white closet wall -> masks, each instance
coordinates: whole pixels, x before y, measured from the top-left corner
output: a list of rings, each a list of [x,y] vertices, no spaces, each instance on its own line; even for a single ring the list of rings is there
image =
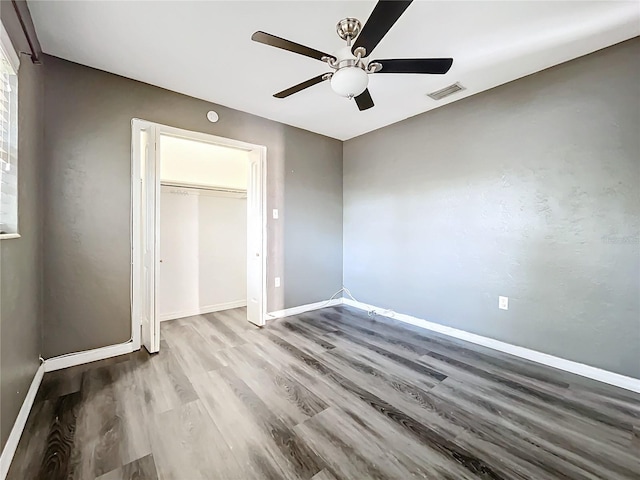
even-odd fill
[[[247,205],[246,194],[162,185],[160,199],[160,255],[159,316],[161,321],[238,307],[246,305],[247,285]],[[173,185],[195,185],[234,190],[246,190],[248,174],[248,152],[177,137],[161,136],[160,142],[161,160],[161,182]]]
[[[246,199],[238,195],[207,191],[163,186],[161,193],[160,226],[160,256],[161,260],[159,310],[161,320],[166,320],[227,309],[246,305],[246,248],[247,236]]]

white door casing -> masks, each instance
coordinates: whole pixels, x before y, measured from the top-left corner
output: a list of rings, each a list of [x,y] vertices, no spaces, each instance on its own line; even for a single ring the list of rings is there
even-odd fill
[[[267,250],[266,195],[266,147],[202,133],[189,131],[138,119],[132,119],[132,265],[131,288],[132,336],[134,350],[143,345],[151,353],[159,351],[160,335],[160,319],[158,314],[159,258],[160,165],[159,142],[161,134],[184,138],[247,151],[250,157],[247,196],[247,305],[247,320],[259,326],[265,325],[266,303],[266,254]]]
[[[159,321],[156,317],[159,268],[157,268],[159,250],[158,219],[160,196],[156,194],[159,190],[159,172],[158,137],[157,128],[151,124],[141,124],[139,130],[139,138],[141,193],[140,215],[141,225],[140,245],[142,258],[141,287],[143,296],[142,297],[140,317],[141,327],[141,344],[151,353],[159,352]]]
[[[247,189],[247,320],[259,326],[263,326],[265,322],[263,295],[264,286],[263,281],[266,269],[264,244],[262,236],[265,225],[263,221],[265,209],[263,198],[264,187],[263,182],[264,176],[261,151],[253,150],[250,152]]]

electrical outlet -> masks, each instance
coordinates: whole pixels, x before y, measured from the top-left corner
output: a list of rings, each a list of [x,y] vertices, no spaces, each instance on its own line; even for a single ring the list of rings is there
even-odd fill
[[[272,213],[273,219],[277,219],[279,218],[279,214],[278,209],[273,209],[273,212]]]
[[[280,277],[275,277],[275,281],[274,281],[276,289],[277,288],[279,288],[281,284],[281,280]]]
[[[508,310],[508,297],[500,296],[499,297],[499,309]]]

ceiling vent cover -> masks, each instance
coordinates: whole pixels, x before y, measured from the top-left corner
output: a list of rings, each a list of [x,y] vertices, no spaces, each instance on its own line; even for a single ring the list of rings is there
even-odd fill
[[[455,83],[444,88],[427,94],[431,98],[435,100],[440,100],[446,97],[466,89],[458,82]]]

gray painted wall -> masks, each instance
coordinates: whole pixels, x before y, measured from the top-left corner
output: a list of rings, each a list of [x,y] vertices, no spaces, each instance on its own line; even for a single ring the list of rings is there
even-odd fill
[[[335,262],[326,260],[339,258],[342,262],[342,142],[317,142],[318,135],[307,131],[297,130],[297,136],[285,136],[285,153],[284,200],[286,220],[284,227],[284,235],[285,261],[282,269],[283,275],[284,297],[285,305],[292,306],[303,305],[327,299],[342,287],[342,263],[336,270]],[[317,275],[321,278],[331,278],[332,291],[324,290],[319,299],[314,281],[308,277]],[[336,178],[336,164],[325,159],[340,158],[340,177]],[[312,164],[312,177],[307,173]],[[340,237],[336,240],[336,232],[340,232]],[[302,265],[298,261],[305,259]]]
[[[268,210],[279,208],[280,220],[268,219],[268,307],[270,311],[326,299],[342,286],[342,142],[248,114],[52,57],[46,57],[45,112],[45,138],[46,154],[44,283],[45,287],[44,353],[46,357],[123,342],[130,338],[130,245],[129,240],[131,119],[135,117],[186,129],[208,133],[267,146]],[[221,115],[218,123],[210,124],[204,115],[213,108]],[[274,289],[272,278],[282,276],[282,288]]]
[[[640,39],[635,39],[351,140],[344,143],[344,282],[358,300],[640,379]],[[497,310],[499,294],[510,297],[509,311]]]
[[[41,340],[40,332],[41,304],[41,224],[42,220],[40,183],[44,163],[42,153],[42,125],[44,92],[43,81],[43,67],[33,65],[28,57],[22,56],[18,77],[19,87],[19,142],[18,146],[19,230],[21,238],[0,241],[0,442],[0,450],[4,446],[38,366]],[[2,21],[16,50],[29,50],[13,9],[10,4],[3,6],[1,13]]]

